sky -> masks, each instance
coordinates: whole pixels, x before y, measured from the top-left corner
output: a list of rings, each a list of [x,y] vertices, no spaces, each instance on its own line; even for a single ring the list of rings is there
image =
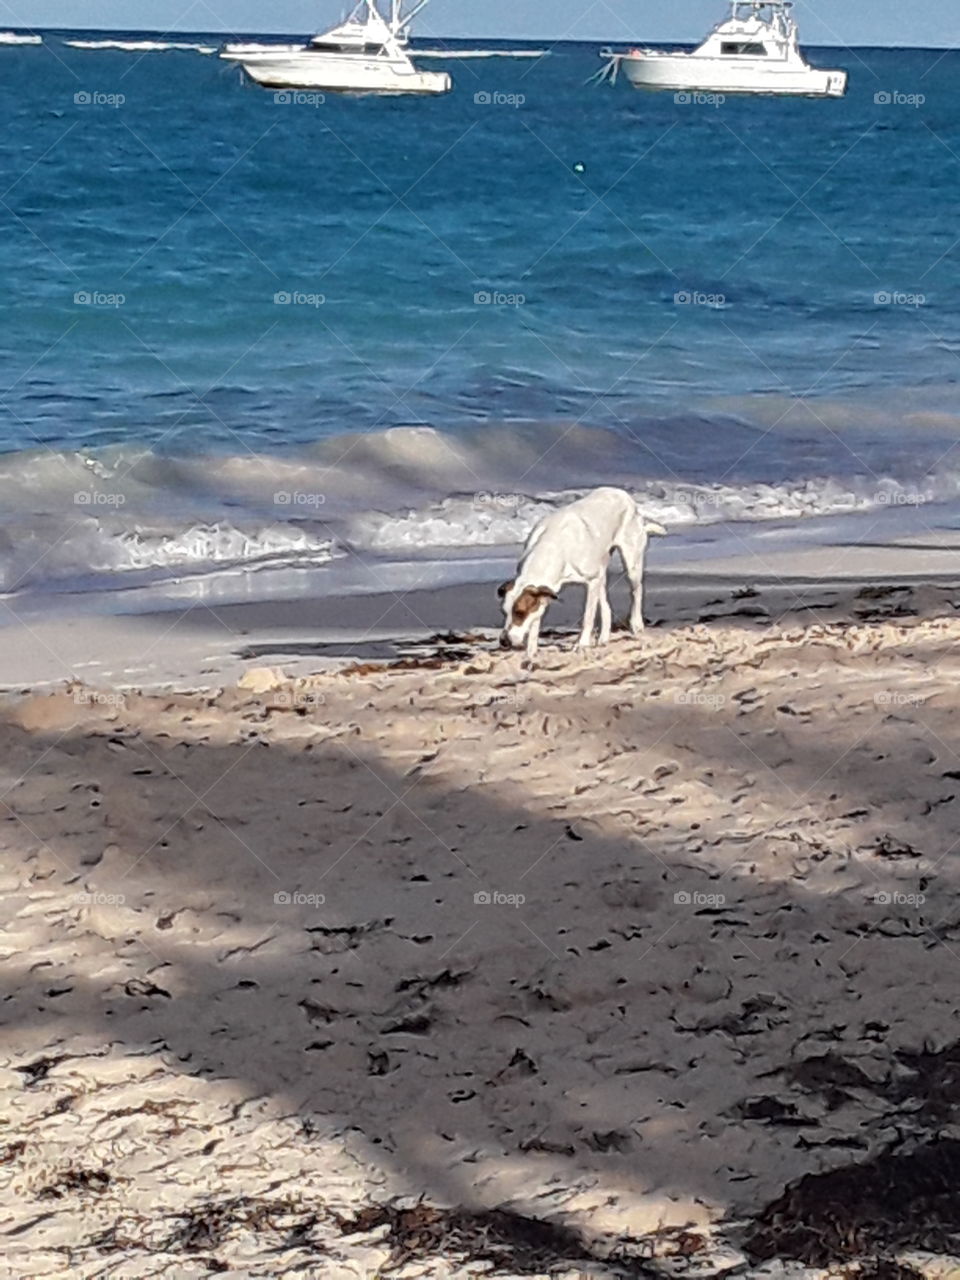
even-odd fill
[[[725,0],[520,0],[434,0],[416,22],[415,35],[548,40],[567,39],[627,41],[699,40],[725,12]],[[313,32],[333,23],[349,5],[349,0],[0,0],[0,26],[33,28],[52,27],[220,32]],[[950,48],[960,44],[960,0],[934,0],[906,5],[902,0],[797,0],[796,12],[804,45],[907,45]]]

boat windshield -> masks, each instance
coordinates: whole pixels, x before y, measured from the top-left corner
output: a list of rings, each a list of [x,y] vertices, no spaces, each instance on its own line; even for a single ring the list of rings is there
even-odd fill
[[[721,52],[723,56],[739,56],[762,57],[767,55],[767,50],[765,44],[758,42],[748,42],[724,41],[721,46]]]
[[[350,43],[341,43],[325,40],[321,38],[312,40],[309,46],[312,52],[347,54],[361,54],[365,56],[375,56],[383,52],[384,45],[377,43],[366,43],[362,44]]]

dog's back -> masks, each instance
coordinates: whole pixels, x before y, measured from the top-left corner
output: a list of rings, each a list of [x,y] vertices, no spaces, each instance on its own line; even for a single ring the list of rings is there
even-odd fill
[[[591,540],[597,537],[614,536],[623,526],[624,522],[636,518],[638,514],[636,504],[626,491],[611,487],[602,487],[547,515],[532,530],[525,544],[525,551],[529,552],[547,535],[552,541],[559,538],[566,542],[584,540],[584,534]]]
[[[633,498],[623,490],[606,487],[596,490],[545,517],[529,535],[521,562],[520,575],[525,581],[528,576],[542,578],[545,585],[555,586],[566,580],[591,577],[607,561],[612,547],[620,542],[626,528],[640,519]]]

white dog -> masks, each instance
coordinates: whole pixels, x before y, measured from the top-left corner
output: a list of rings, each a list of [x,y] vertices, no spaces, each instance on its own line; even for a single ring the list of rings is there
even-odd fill
[[[559,590],[568,583],[583,583],[587,587],[586,604],[578,648],[590,647],[599,610],[599,644],[609,643],[612,615],[606,592],[607,569],[613,550],[619,550],[633,593],[629,624],[634,636],[643,630],[642,598],[644,563],[648,534],[665,535],[667,531],[657,523],[644,520],[627,491],[605,486],[544,518],[530,534],[515,579],[498,588],[506,620],[501,643],[510,647],[525,647],[529,659],[536,654],[541,623],[550,601],[557,599]]]

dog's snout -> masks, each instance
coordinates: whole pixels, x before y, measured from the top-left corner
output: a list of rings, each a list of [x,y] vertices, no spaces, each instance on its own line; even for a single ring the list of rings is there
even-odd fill
[[[506,633],[501,633],[499,641],[499,645],[501,649],[509,649],[513,647],[510,640]]]

